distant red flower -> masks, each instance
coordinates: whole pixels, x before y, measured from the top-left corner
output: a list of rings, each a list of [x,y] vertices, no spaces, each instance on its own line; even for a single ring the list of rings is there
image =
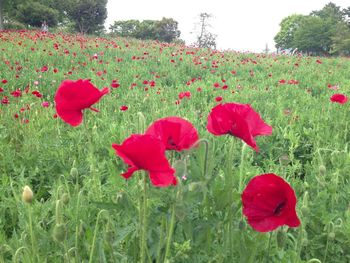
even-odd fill
[[[339,86],[337,85],[328,84],[327,87],[332,90],[339,90]]]
[[[322,61],[318,59],[317,58],[316,63],[321,64],[322,64]]]
[[[18,97],[22,96],[22,93],[20,89],[18,89],[10,93],[13,97]]]
[[[286,80],[285,79],[281,79],[280,81],[279,79],[279,84],[285,84],[286,82]]]
[[[121,105],[123,106],[120,106],[120,110],[123,111],[124,111],[128,110],[128,106],[125,105]]]
[[[46,101],[42,102],[42,107],[45,107],[46,108],[50,106],[50,103]]]
[[[219,102],[223,100],[224,99],[220,96],[217,96],[215,99],[216,102]]]
[[[272,127],[268,125],[263,121],[258,113],[248,104],[228,103],[224,103],[216,106],[212,109],[208,117],[208,121],[207,128],[209,132],[217,136],[227,134],[235,136],[241,139],[256,151],[257,151],[258,153],[259,149],[255,141],[255,136],[266,135],[270,135],[272,132]]]
[[[8,81],[5,79],[4,78],[1,82],[4,84],[6,84]]]
[[[68,80],[64,80],[61,84],[57,90],[54,98],[56,105],[56,111],[59,117],[64,121],[73,126],[78,126],[82,122],[83,116],[82,110],[87,108],[91,108],[91,106],[99,101],[101,97],[109,93],[109,88],[103,88],[102,90],[98,90],[96,87],[91,84],[89,80],[84,80],[80,79],[76,81]]]
[[[243,212],[252,228],[259,232],[267,232],[272,231],[280,226],[287,225],[290,227],[297,227],[301,224],[295,209],[297,200],[293,188],[282,178],[274,174],[263,174],[253,178],[248,184],[241,195],[243,208]]]
[[[4,92],[4,90],[1,86],[0,88],[0,92]]]
[[[41,68],[41,72],[45,72],[49,69],[48,68],[47,66],[44,66]]]
[[[199,138],[198,133],[194,126],[188,121],[179,117],[168,117],[159,119],[152,123],[145,133],[150,134],[161,140],[165,146],[166,150],[173,150],[180,151],[184,150],[189,149],[197,142]]]
[[[135,171],[142,170],[148,171],[151,182],[155,187],[166,187],[172,185],[176,185],[177,181],[174,175],[175,171],[170,165],[165,155],[165,148],[161,141],[153,136],[148,134],[143,135],[133,134],[120,145],[114,144],[111,146],[115,149],[116,153],[129,167],[127,171],[121,175],[126,179],[130,178]]]
[[[0,103],[5,105],[10,103],[8,97],[6,96],[4,96],[1,101],[2,102]]]
[[[112,82],[111,87],[113,88],[117,88],[121,85],[120,84],[116,82]]]
[[[333,102],[335,102],[340,104],[344,104],[348,101],[348,97],[346,95],[342,94],[335,94],[331,96],[330,100]]]

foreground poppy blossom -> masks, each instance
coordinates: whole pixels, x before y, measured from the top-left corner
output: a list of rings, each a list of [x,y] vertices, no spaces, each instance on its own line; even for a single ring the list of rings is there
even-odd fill
[[[335,94],[331,96],[330,100],[333,102],[335,102],[340,104],[344,104],[348,101],[348,97],[346,95],[342,94]]]
[[[297,200],[293,188],[282,178],[274,174],[263,174],[252,178],[241,195],[243,208],[243,212],[252,228],[259,232],[265,232],[272,231],[280,226],[286,225],[290,227],[297,227],[301,224],[295,209]]]
[[[270,135],[272,132],[272,127],[266,124],[261,118],[257,112],[248,104],[228,103],[224,103],[216,106],[212,109],[208,117],[208,121],[207,128],[209,132],[217,136],[221,135],[228,134],[235,136],[241,139],[251,147],[257,152],[260,151],[255,141],[254,137],[262,135]]]
[[[177,184],[176,177],[174,176],[175,170],[170,165],[165,155],[165,148],[162,142],[154,136],[147,134],[143,135],[133,134],[120,145],[114,144],[111,146],[116,150],[116,154],[129,166],[128,171],[120,175],[126,179],[130,178],[135,171],[141,170],[145,170],[149,172],[149,176],[152,184],[157,187],[164,187]]]
[[[88,108],[95,111],[99,111],[90,107],[99,101],[102,96],[109,93],[109,89],[104,87],[101,91],[91,84],[89,80],[84,80],[80,79],[76,81],[68,80],[64,80],[61,84],[56,92],[54,99],[56,106],[56,111],[59,117],[64,121],[69,124],[73,126],[77,126],[82,123],[83,115],[82,110]]]
[[[166,150],[173,150],[180,151],[184,150],[189,149],[198,141],[199,137],[197,131],[192,124],[188,121],[179,117],[168,117],[159,119],[152,123],[145,133],[153,135],[162,141],[165,146]]]

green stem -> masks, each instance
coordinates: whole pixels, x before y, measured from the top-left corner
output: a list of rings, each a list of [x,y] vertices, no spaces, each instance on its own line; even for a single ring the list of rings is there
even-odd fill
[[[26,204],[27,206],[29,222],[29,229],[31,240],[32,251],[33,257],[34,259],[36,256],[37,260],[39,260],[38,251],[37,252],[36,242],[33,229],[31,205],[30,204]]]
[[[141,227],[142,225],[141,232],[141,257],[140,259],[141,263],[144,263],[145,261],[147,245],[147,176],[144,176],[143,191],[143,199],[142,220]]]
[[[75,249],[76,247],[75,254],[76,255],[75,260],[76,262],[80,262],[79,259],[79,251],[78,247],[79,233],[79,210],[81,193],[82,193],[81,190],[78,194],[77,198],[76,211],[76,215],[75,222],[76,226],[75,233]]]
[[[265,255],[265,262],[267,263],[271,260],[269,259],[271,244],[272,236],[273,232],[272,231],[269,233],[268,246],[267,253]]]
[[[239,176],[239,180],[238,191],[240,194],[242,190],[243,176],[244,160],[245,155],[246,143],[245,145],[244,141],[242,146],[241,153],[240,167]]]
[[[324,262],[325,263],[326,261],[327,256],[328,252],[329,242],[329,238],[327,237],[326,247],[325,250],[325,254],[322,262]]]
[[[170,253],[170,250],[173,232],[175,221],[175,204],[172,204],[171,219],[168,234],[166,246],[165,257],[164,256],[164,261],[166,261]]]
[[[167,219],[163,218],[161,226],[159,241],[158,249],[157,252],[157,256],[156,263],[159,263],[161,260],[161,252],[163,245],[163,230],[165,227],[165,220]]]
[[[95,227],[94,234],[93,238],[92,245],[89,258],[89,263],[92,263],[93,261],[93,256],[95,248],[96,238],[97,236],[98,226],[101,216],[103,212],[107,212],[108,214],[108,211],[106,210],[102,210],[98,213],[96,222]]]
[[[19,262],[18,259],[19,253],[23,250],[27,250],[27,252],[29,252],[28,249],[28,248],[23,246],[23,247],[18,248],[15,253],[13,258],[13,262],[15,263]],[[31,253],[27,253],[29,254]]]
[[[297,253],[296,257],[295,262],[300,262],[297,260],[299,260],[301,252],[302,246],[302,242],[303,228],[303,224],[301,223],[300,225],[298,237],[297,244],[297,249],[296,247]]]

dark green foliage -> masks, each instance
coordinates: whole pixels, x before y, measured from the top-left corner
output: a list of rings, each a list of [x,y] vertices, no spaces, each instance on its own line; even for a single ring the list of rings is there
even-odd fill
[[[131,37],[139,39],[147,40],[147,39],[170,43],[178,39],[180,35],[180,31],[178,29],[178,22],[171,18],[162,18],[162,20],[146,20],[140,21],[136,20],[116,21],[110,26],[111,34],[115,36],[127,37]]]
[[[106,8],[107,0],[69,0],[73,5],[68,6],[66,11],[70,19],[75,22],[75,27],[78,32],[83,33],[92,33],[101,32],[104,27],[104,22],[107,16],[107,10]]]
[[[24,2],[23,4],[19,4],[17,7],[16,14],[15,16],[18,22],[36,27],[40,27],[42,23],[44,20],[51,26],[56,26],[58,22],[58,20],[59,12],[56,10],[52,8],[46,6],[38,2],[33,1],[35,2]]]
[[[280,25],[280,30],[275,37],[276,47],[280,49],[297,49],[302,52],[315,55],[343,54],[344,55],[348,54],[350,51],[349,45],[350,41],[348,30],[349,30],[349,14],[350,7],[342,10],[340,7],[330,2],[320,10],[314,11],[307,16],[297,15],[292,15],[283,19]]]

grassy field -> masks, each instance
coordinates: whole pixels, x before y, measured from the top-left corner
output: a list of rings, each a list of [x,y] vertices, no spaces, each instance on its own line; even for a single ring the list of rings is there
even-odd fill
[[[337,93],[350,95],[350,58],[322,58],[298,56],[253,54],[229,51],[222,52],[154,42],[143,42],[130,39],[111,39],[22,31],[0,33],[0,262],[311,262],[350,262],[350,150],[349,103],[342,104],[331,102],[330,97]],[[168,157],[176,171],[178,185],[165,188],[153,187],[148,181],[144,184],[145,173],[139,171],[127,181],[120,175],[128,168],[111,147],[113,143],[120,144],[132,134],[144,132],[153,121],[168,116],[179,116],[191,122],[198,131],[200,138],[207,143],[186,151],[169,153]],[[302,224],[296,228],[281,227],[269,233],[260,233],[252,229],[242,214],[241,191],[238,185],[241,176],[244,187],[254,175],[274,173],[285,179],[294,188],[298,201],[296,210]],[[256,152],[235,136],[214,136],[207,131],[207,117],[211,109],[218,104],[228,102],[250,104],[273,129],[272,135],[257,137],[260,153]],[[85,110],[83,123],[76,127],[68,125],[55,115],[54,95],[61,82],[66,80],[91,79],[91,83],[100,89],[107,86],[112,91],[94,105],[100,112]],[[22,202],[22,191],[26,184],[32,189],[34,195],[32,203]],[[148,186],[147,201],[143,200],[143,189]],[[146,233],[146,245],[142,243],[142,233]]]

